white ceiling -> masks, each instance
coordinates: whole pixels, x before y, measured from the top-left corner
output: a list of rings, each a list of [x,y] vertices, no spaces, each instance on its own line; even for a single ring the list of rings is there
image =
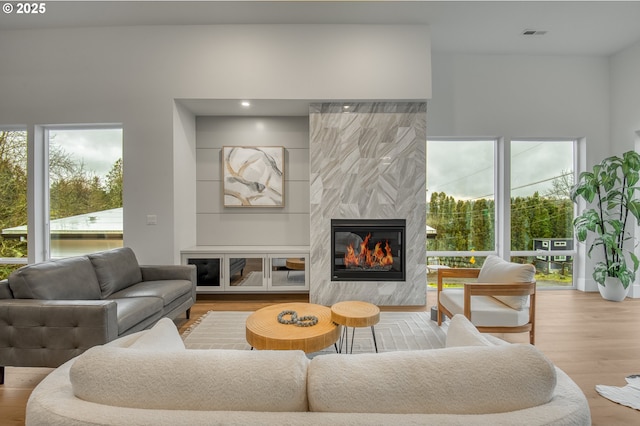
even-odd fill
[[[45,14],[21,15],[14,13],[0,13],[0,30],[104,26],[157,25],[266,24],[424,24],[430,26],[432,51],[439,53],[550,55],[584,55],[609,56],[639,41],[640,37],[640,1],[338,1],[220,1],[54,1],[48,0]],[[180,101],[196,115],[308,115],[308,102],[280,100],[254,100],[251,109],[242,108],[237,100],[190,100]],[[522,32],[528,29],[547,31],[545,35],[523,36]],[[15,5],[14,0],[5,0],[2,4],[9,2]]]
[[[640,40],[640,1],[349,1],[280,1],[46,1],[46,13],[38,15],[19,15],[15,13],[0,13],[0,29],[12,30],[17,29],[138,25],[270,24],[429,24],[432,35],[432,50],[438,52],[497,54],[602,55],[610,55]],[[526,37],[520,34],[526,29],[548,31],[547,35]]]

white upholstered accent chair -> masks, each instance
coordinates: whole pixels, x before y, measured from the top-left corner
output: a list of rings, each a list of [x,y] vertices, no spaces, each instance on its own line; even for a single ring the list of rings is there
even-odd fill
[[[479,331],[489,333],[517,333],[528,332],[530,343],[535,344],[535,298],[536,292],[535,269],[533,265],[508,262],[496,256],[491,255],[487,257],[481,269],[475,268],[460,268],[438,269],[437,289],[438,325],[442,324],[444,314],[451,319],[456,314],[463,314],[474,324]],[[464,283],[464,288],[445,288],[442,281],[447,278],[475,278],[475,283]]]

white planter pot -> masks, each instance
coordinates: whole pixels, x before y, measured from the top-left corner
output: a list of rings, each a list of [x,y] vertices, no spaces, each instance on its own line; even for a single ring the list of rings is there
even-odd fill
[[[631,286],[628,286],[625,290],[619,278],[614,277],[606,277],[604,286],[599,284],[598,283],[598,288],[601,295],[604,299],[612,301],[619,302],[623,301],[626,297],[628,293]]]

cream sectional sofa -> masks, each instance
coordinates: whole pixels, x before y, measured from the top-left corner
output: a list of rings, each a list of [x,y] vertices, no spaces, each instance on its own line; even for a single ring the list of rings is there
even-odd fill
[[[26,425],[216,425],[389,425],[590,425],[590,413],[585,396],[573,381],[531,345],[494,344],[484,337],[461,315],[451,320],[445,349],[349,355],[340,354],[320,355],[309,359],[300,351],[186,350],[173,323],[164,319],[151,329],[91,349],[56,369],[35,388],[27,404]]]

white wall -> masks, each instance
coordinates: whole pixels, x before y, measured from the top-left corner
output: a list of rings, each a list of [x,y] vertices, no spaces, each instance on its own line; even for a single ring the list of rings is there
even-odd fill
[[[429,137],[499,136],[512,138],[517,137],[555,137],[584,138],[586,147],[584,158],[587,164],[593,164],[611,152],[610,135],[609,63],[607,58],[591,57],[473,55],[453,55],[434,53],[432,57],[433,97],[428,103],[427,114],[427,131]],[[579,245],[580,255],[574,269],[578,288],[592,290],[597,288],[589,273],[585,279],[585,270],[591,269],[580,261],[586,258],[583,245]]]
[[[638,148],[635,144],[637,133],[640,129],[640,41],[632,46],[611,57],[611,139],[613,147],[613,152],[618,153]]]
[[[174,168],[174,239],[176,247],[188,247],[196,244],[197,229],[193,225],[196,219],[196,187],[194,183],[196,179],[196,124],[194,114],[178,103],[174,104],[174,122],[173,126],[174,134],[173,138],[174,144]],[[177,264],[180,260],[180,254],[176,252],[174,260]]]
[[[529,137],[587,137],[589,145],[607,144],[609,136],[609,74],[607,58],[583,57],[474,55],[449,55],[434,52],[432,56],[433,96],[428,103],[428,136],[492,136]]]
[[[202,245],[243,245],[247,246],[302,245],[308,246],[310,242],[309,219],[309,116],[287,117],[227,117],[203,116],[197,118],[197,244]],[[222,192],[221,150],[222,146],[283,146],[285,150],[284,172],[285,182],[285,206],[281,208],[255,207],[248,208],[224,207]]]
[[[186,133],[177,143],[189,151],[188,125],[174,120],[176,112],[174,99],[355,99],[391,99],[424,100],[431,96],[429,32],[427,26],[323,25],[223,25],[219,26],[110,27],[14,31],[0,31],[0,55],[4,58],[0,72],[0,125],[24,124],[32,133],[36,125],[72,123],[122,123],[124,130],[124,239],[136,252],[141,263],[174,263],[182,242],[181,229],[177,229],[176,203],[193,202],[175,194],[183,179],[174,175],[174,167],[187,161],[189,153],[175,160],[174,133]],[[157,215],[157,225],[145,225],[148,214]],[[191,227],[184,240],[192,240]]]
[[[611,118],[612,128],[611,132],[612,152],[617,154],[634,149],[640,153],[640,41],[611,57]],[[640,275],[639,273],[629,295],[640,298]],[[640,227],[635,226],[635,236],[640,239]]]

